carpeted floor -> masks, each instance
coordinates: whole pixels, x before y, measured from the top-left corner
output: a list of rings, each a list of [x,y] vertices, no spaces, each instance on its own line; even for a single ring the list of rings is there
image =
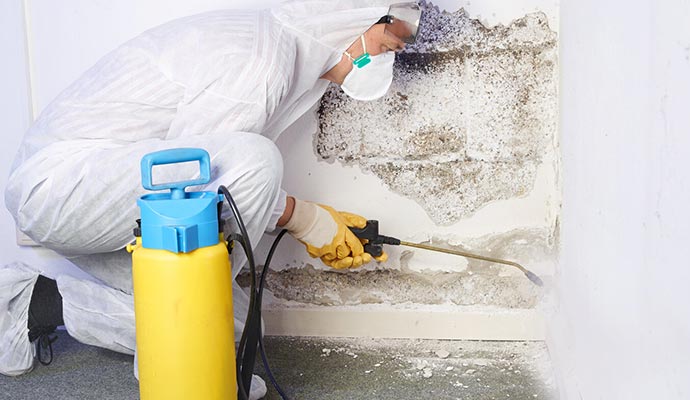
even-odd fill
[[[265,344],[272,372],[291,400],[424,399],[557,399],[556,390],[550,377],[550,363],[543,342],[484,342],[401,340],[346,339],[268,337]],[[48,366],[38,365],[31,373],[15,378],[0,376],[0,399],[62,400],[73,399],[121,400],[138,399],[138,384],[132,373],[132,357],[78,343],[61,330],[58,341],[54,343],[54,362]],[[281,399],[267,380],[269,388],[268,400]],[[262,377],[266,377],[259,360],[256,370]]]

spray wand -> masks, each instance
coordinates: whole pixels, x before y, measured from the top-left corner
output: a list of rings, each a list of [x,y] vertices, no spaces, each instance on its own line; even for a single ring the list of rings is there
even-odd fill
[[[383,244],[392,245],[400,245],[449,254],[512,266],[520,270],[530,281],[539,286],[543,286],[543,281],[535,274],[516,262],[474,254],[462,251],[452,250],[439,247],[416,243],[408,242],[392,237],[379,234],[378,220],[369,220],[364,228],[349,228],[358,238],[368,240],[364,247],[364,251],[370,254],[374,257],[380,256],[383,252]]]

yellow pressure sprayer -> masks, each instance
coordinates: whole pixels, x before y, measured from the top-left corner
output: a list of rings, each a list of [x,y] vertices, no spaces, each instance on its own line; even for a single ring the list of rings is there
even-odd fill
[[[133,278],[140,395],[141,400],[201,399],[208,400],[237,398],[231,271],[226,242],[222,235],[219,211],[224,196],[214,192],[186,192],[185,187],[208,184],[210,180],[210,157],[203,149],[172,149],[148,154],[141,161],[142,183],[147,190],[171,190],[166,193],[151,193],[140,197],[137,202],[141,212],[140,226],[135,229],[136,242],[126,247],[133,257]],[[199,161],[200,177],[196,180],[153,185],[152,170],[155,165]]]

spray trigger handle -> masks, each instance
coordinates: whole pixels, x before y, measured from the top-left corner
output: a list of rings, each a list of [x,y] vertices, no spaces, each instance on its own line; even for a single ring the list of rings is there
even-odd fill
[[[383,253],[383,244],[396,245],[400,245],[401,243],[399,239],[379,234],[379,225],[377,220],[368,220],[364,228],[353,228],[355,227],[348,228],[360,239],[368,240],[364,245],[364,251],[374,257],[380,257]]]

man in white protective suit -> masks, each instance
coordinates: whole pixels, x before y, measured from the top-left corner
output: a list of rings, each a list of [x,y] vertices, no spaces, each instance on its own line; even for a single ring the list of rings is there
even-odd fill
[[[69,334],[81,342],[133,355],[135,343],[130,255],[123,250],[132,240],[132,228],[139,212],[135,200],[145,193],[140,184],[139,160],[147,153],[169,148],[202,147],[210,153],[213,170],[210,184],[198,189],[215,191],[220,184],[228,187],[238,205],[252,243],[258,243],[262,233],[282,227],[305,245],[310,255],[335,268],[354,268],[372,260],[347,226],[363,226],[366,219],[292,197],[281,190],[282,158],[273,140],[320,99],[330,81],[341,85],[345,93],[358,100],[371,100],[384,96],[391,82],[395,51],[405,46],[400,36],[387,28],[388,1],[289,1],[274,9],[261,11],[217,11],[179,19],[151,29],[109,53],[57,97],[28,130],[14,162],[4,199],[20,230],[40,244],[64,256],[100,281],[81,280],[65,275],[50,278],[20,262],[0,267],[0,373],[15,376],[32,370],[39,344],[63,322]],[[235,284],[235,326],[238,339],[247,313],[248,298]],[[255,377],[250,398],[260,398],[267,392],[264,383]],[[233,277],[237,276],[245,261],[233,254]],[[352,65],[367,57],[368,65]]]

